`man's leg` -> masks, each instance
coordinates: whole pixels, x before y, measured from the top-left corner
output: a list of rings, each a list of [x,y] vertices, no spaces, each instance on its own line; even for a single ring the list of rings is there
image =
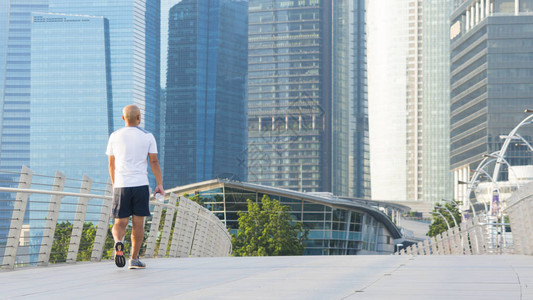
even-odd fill
[[[132,244],[132,249],[131,258],[134,259],[138,259],[139,252],[142,244],[143,243],[144,233],[144,223],[145,217],[143,216],[139,216],[133,215],[132,218],[132,232],[131,236]]]
[[[126,228],[128,224],[129,220],[129,216],[128,218],[115,218],[113,227],[112,228],[112,234],[115,242],[122,241],[124,240],[124,237],[126,232]]]
[[[129,217],[127,218],[116,218],[112,230],[112,232],[115,243],[114,250],[115,248],[115,256],[114,258],[116,266],[121,268],[125,266],[126,262],[124,255],[124,246],[122,242],[124,238],[127,225],[128,225]]]

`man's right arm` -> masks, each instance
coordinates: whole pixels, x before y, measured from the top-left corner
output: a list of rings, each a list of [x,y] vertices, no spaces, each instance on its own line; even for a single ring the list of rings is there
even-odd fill
[[[114,184],[115,174],[115,157],[114,155],[110,155],[109,157],[108,155],[109,167],[109,172],[112,183]]]

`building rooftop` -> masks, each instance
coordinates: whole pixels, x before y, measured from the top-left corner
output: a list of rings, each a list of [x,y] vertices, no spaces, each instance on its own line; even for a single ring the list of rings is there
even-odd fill
[[[405,213],[411,209],[407,206],[392,202],[377,201],[358,198],[353,198],[337,197],[330,193],[308,193],[250,183],[220,179],[210,180],[169,189],[165,190],[170,193],[174,193],[180,196],[186,193],[190,194],[196,191],[204,191],[222,187],[223,186],[235,188],[272,195],[277,195],[290,198],[308,201],[314,203],[345,209],[359,210],[367,213],[385,225],[394,238],[398,239],[402,237],[400,230],[381,209],[394,209]]]

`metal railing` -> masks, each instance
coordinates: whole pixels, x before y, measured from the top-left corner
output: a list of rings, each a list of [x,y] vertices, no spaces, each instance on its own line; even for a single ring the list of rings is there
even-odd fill
[[[513,238],[515,245],[515,253],[529,255],[533,255],[533,183],[529,183],[518,190],[507,200],[507,206],[505,211],[509,216],[510,221],[513,232]]]
[[[479,215],[460,224],[459,228],[453,227],[443,233],[405,248],[394,254],[399,255],[471,255],[494,254],[509,254],[514,253],[513,240],[510,232],[505,231],[510,224],[490,222],[491,218],[484,215]]]
[[[0,171],[0,180],[4,187],[0,187],[0,266],[4,269],[11,269],[17,266],[34,265],[46,265],[57,262],[73,263],[82,260],[98,261],[112,257],[114,243],[110,234],[112,187],[110,183],[95,182],[86,175],[81,180],[68,178],[59,171],[55,176],[38,175],[28,168],[23,167],[20,173]],[[166,195],[164,202],[150,200],[152,216],[147,218],[145,241],[140,252],[146,257],[184,257],[229,256],[232,250],[231,237],[223,222],[208,210],[189,199],[171,193]]]

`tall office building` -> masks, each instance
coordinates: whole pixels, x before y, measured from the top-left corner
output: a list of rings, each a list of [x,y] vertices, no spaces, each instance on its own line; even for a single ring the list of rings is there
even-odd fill
[[[159,127],[160,76],[160,1],[134,0],[101,1],[95,0],[81,1],[63,0],[49,0],[49,12],[80,15],[101,16],[109,20],[112,92],[113,103],[112,120],[114,131],[124,125],[121,116],[123,107],[129,104],[136,104],[141,109],[142,121],[141,126],[153,133],[155,137],[159,138]]]
[[[53,176],[57,169],[70,178],[82,179],[84,173],[97,182],[106,182],[109,175],[107,168],[107,157],[104,155],[108,137],[112,129],[110,114],[112,108],[109,28],[107,19],[100,17],[47,13],[32,13],[31,40],[31,90],[30,137],[30,165],[35,174],[43,174]],[[38,253],[46,220],[49,196],[41,195],[33,195],[29,204],[30,253]],[[37,255],[30,255],[29,262],[34,263],[37,259]]]
[[[407,112],[406,100],[407,90],[407,63],[409,34],[408,21],[409,0],[382,0],[378,1],[369,1],[367,13],[368,25],[368,56],[369,122],[372,198],[378,200],[407,200],[407,166],[406,162],[407,152],[406,148]]]
[[[31,59],[30,55],[31,15],[31,11],[48,11],[48,1],[7,1],[2,1],[0,35],[0,70],[1,113],[0,128],[1,132],[0,145],[0,169],[10,171],[20,171],[22,165],[29,165],[29,145],[30,127],[29,123],[30,103],[30,67]]]
[[[449,25],[448,18],[452,4],[450,0],[429,1],[417,0],[407,0],[402,2],[390,1],[372,3],[371,18],[385,10],[389,12],[391,18],[381,17],[372,21],[371,34],[372,62],[378,65],[371,67],[371,100],[372,135],[372,169],[375,199],[388,200],[402,200],[435,202],[451,197],[451,174],[449,167]],[[390,69],[384,63],[392,60]],[[382,121],[390,118],[391,122]],[[380,71],[392,76],[384,75]]]
[[[311,192],[331,192],[337,195],[364,197],[370,197],[370,188],[368,146],[368,119],[366,91],[365,1],[320,1],[316,0],[290,1],[251,0],[249,6],[249,76],[248,85],[249,117],[248,180],[255,183]]]
[[[217,0],[183,0],[171,9],[169,15],[168,67],[166,93],[166,121],[164,179],[166,186],[177,186],[222,177],[242,180],[246,179],[245,162],[242,158],[246,145],[246,96],[247,48],[247,3],[243,1]]]
[[[20,1],[0,0],[0,7],[0,148],[0,186],[18,187],[19,175],[22,165],[29,166],[30,156],[30,127],[29,123],[30,105],[30,67],[31,15],[31,11],[48,11],[47,1],[22,0]],[[3,253],[10,225],[12,212],[12,201],[0,201],[0,254]],[[14,195],[9,193],[1,193],[0,197],[4,200],[13,200]]]
[[[110,59],[109,54],[109,28],[107,20],[102,17],[96,17],[46,13],[33,13],[31,32],[32,45],[31,50],[31,112],[29,116],[30,134],[30,165],[36,174],[54,175],[55,170],[59,170],[72,178],[81,178],[85,174],[97,181],[106,182],[109,175],[107,168],[107,158],[104,154],[107,143],[108,134],[112,131],[110,112],[112,107]]]
[[[533,29],[533,0],[471,0],[464,1],[456,7],[452,15],[450,29],[451,47],[451,167],[455,176],[455,198],[460,199],[465,196],[466,186],[457,184],[458,180],[469,181],[471,170],[475,170],[482,159],[482,155],[491,153],[500,149],[504,141],[499,135],[506,135],[525,117],[524,110],[532,107],[533,99]],[[512,165],[532,165],[531,153],[519,143],[511,143],[504,158]],[[533,139],[530,127],[518,133],[531,143]],[[507,180],[506,166],[502,165],[503,176],[498,180]]]
[[[449,166],[449,18],[453,3],[449,0],[428,1],[412,0],[409,4],[409,51],[407,63],[408,76],[407,95],[407,199],[418,201],[437,202],[445,198],[450,199],[452,192],[452,177]]]

